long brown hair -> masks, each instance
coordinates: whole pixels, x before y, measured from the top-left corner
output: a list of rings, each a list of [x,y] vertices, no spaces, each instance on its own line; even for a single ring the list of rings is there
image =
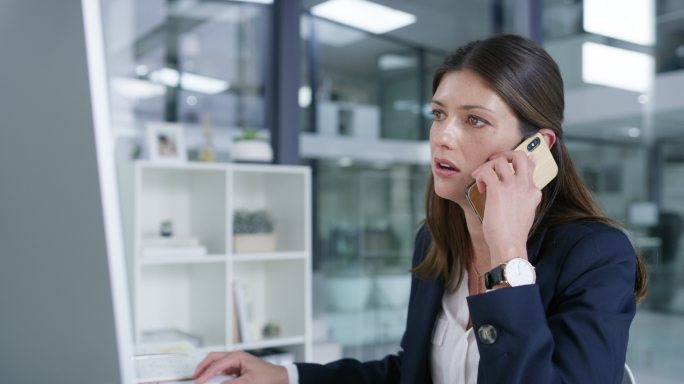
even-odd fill
[[[544,189],[530,233],[530,237],[539,231],[559,224],[578,220],[602,222],[621,229],[619,224],[605,215],[579,176],[572,162],[564,142],[562,125],[564,108],[563,81],[558,66],[545,50],[531,40],[515,35],[501,35],[484,40],[471,42],[446,57],[434,74],[432,87],[433,95],[444,75],[452,71],[467,69],[474,71],[487,82],[517,115],[522,135],[526,136],[541,127],[551,129],[557,136],[556,142],[551,151],[558,165],[558,176]],[[448,287],[458,286],[463,280],[463,273],[473,260],[474,256],[463,210],[458,204],[437,196],[434,190],[434,180],[431,174],[426,191],[426,222],[434,239],[425,260],[413,270],[418,276],[435,278],[441,281]],[[635,296],[638,302],[644,298],[647,290],[647,275],[644,262],[637,250],[637,266],[635,288]]]

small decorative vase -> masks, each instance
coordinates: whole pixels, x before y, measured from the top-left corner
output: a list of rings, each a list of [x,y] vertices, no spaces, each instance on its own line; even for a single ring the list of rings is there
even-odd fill
[[[273,159],[273,151],[269,142],[262,140],[237,140],[233,142],[231,150],[231,157],[234,161],[255,162],[271,162]]]

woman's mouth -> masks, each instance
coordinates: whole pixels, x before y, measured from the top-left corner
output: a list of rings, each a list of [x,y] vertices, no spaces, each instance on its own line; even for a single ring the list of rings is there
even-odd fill
[[[439,176],[448,177],[460,172],[460,170],[455,164],[445,159],[434,158],[433,163],[433,169],[435,174]]]

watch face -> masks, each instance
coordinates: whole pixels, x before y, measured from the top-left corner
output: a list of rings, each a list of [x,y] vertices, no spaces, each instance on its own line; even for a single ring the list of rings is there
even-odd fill
[[[507,262],[505,268],[505,277],[510,286],[514,287],[517,286],[529,284],[534,284],[536,280],[536,275],[533,266],[527,261],[520,258],[515,258]]]

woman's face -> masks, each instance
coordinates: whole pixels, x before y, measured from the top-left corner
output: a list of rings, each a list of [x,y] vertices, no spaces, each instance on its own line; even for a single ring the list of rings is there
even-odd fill
[[[479,75],[472,71],[466,69],[453,71],[444,75],[432,99],[432,107],[434,118],[430,132],[430,143],[435,192],[438,196],[456,202],[464,208],[467,204],[463,190],[474,180],[470,174],[494,154],[513,149],[522,139],[517,118],[509,107],[485,82]]]

